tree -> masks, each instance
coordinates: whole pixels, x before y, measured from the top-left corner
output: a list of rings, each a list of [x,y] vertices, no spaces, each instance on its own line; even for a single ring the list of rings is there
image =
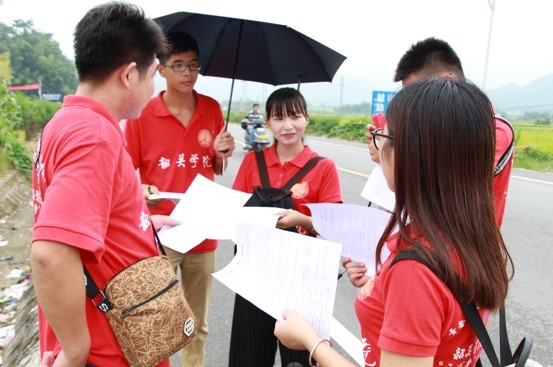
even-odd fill
[[[0,79],[3,79],[9,83],[12,79],[12,75],[10,65],[10,56],[9,52],[1,52],[0,50]]]
[[[72,62],[63,55],[57,42],[52,39],[52,34],[39,32],[34,29],[32,21],[15,20],[11,28],[0,23],[0,43],[6,45],[10,55],[10,63],[13,77],[11,83],[13,85],[21,85],[41,83],[43,92],[69,94],[74,92],[77,84],[77,78],[75,68]]]

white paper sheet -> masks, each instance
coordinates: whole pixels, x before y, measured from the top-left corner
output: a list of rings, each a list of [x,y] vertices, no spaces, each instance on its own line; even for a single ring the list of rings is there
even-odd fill
[[[207,238],[217,238],[209,236],[210,230],[227,221],[234,223],[237,218],[233,214],[244,205],[252,195],[228,188],[214,182],[198,174],[173,211],[170,216],[181,220],[181,225],[172,227],[164,226],[159,232],[161,243],[177,251],[185,253]]]
[[[380,164],[376,164],[367,181],[361,193],[361,197],[362,197],[384,208],[389,211],[393,211],[395,204],[395,193],[389,189]]]
[[[390,213],[379,209],[353,204],[340,204],[318,203],[316,204],[305,204],[311,211],[314,228],[322,238],[343,244],[342,256],[349,257],[355,261],[361,261],[365,263],[367,267],[367,275],[372,276],[375,272],[376,257],[375,256],[376,246],[390,218]],[[382,253],[382,260],[388,257],[389,253],[387,247],[384,247]]]
[[[225,220],[221,220],[217,224],[209,227],[208,229],[207,238],[214,239],[229,239],[236,243],[237,242],[236,227],[236,220],[247,223],[259,225],[269,228],[275,228],[278,220],[278,213],[279,213],[285,210],[281,208],[265,207],[240,207],[228,215]]]
[[[337,276],[340,262],[341,244],[298,234],[278,229],[242,223],[238,223],[236,228],[237,236],[237,253],[231,262],[224,268],[212,275],[233,291],[239,294],[276,319],[282,320],[282,312],[288,309],[293,310],[303,316],[317,331],[324,338],[329,338],[337,283]]]

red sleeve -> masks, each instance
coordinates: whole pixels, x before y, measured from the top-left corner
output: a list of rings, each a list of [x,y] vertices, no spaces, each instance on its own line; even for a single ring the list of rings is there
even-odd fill
[[[493,181],[494,201],[496,220],[499,226],[501,226],[503,221],[506,205],[506,201],[512,168],[514,154],[512,154],[509,160],[501,172],[495,176]],[[513,130],[501,119],[495,119],[496,129],[496,140],[495,163],[496,165],[503,155],[509,149],[510,145],[514,138]]]
[[[237,190],[248,193],[252,193],[253,181],[252,179],[254,174],[257,174],[253,169],[257,170],[256,162],[254,152],[249,152],[244,158],[239,168],[233,184],[231,189]]]
[[[341,191],[340,182],[337,169],[335,164],[333,160],[327,158],[319,162],[322,166],[322,180],[321,185],[319,189],[317,201],[319,203],[342,203],[343,201]]]
[[[514,137],[513,131],[503,120],[499,119],[495,119],[496,144],[495,157],[495,163],[496,165],[505,152],[509,149]]]

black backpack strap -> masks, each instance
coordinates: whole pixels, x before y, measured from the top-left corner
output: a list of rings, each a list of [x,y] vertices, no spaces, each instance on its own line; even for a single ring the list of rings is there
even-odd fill
[[[267,170],[266,163],[264,156],[263,151],[255,151],[256,159],[262,188],[266,188],[270,187],[270,183]]]
[[[319,156],[315,156],[310,159],[282,188],[285,190],[290,190],[292,186],[296,184],[299,180],[313,168],[320,160],[325,159],[325,157]],[[255,151],[256,159],[262,188],[266,188],[271,187],[268,175],[265,158],[264,157],[263,151]]]
[[[513,138],[510,143],[508,148],[503,154],[499,160],[494,170],[494,176],[497,176],[505,167],[509,161],[513,153],[514,149],[514,135],[515,133],[513,128],[509,121],[506,118],[499,114],[495,114],[495,119],[503,122],[510,128],[513,133]]]
[[[299,180],[313,168],[320,160],[325,159],[325,157],[319,156],[315,156],[310,159],[294,176],[290,178],[290,180],[281,188],[288,190],[290,190],[292,186],[296,184]]]
[[[507,364],[500,364],[497,355],[485,326],[474,302],[465,303],[459,302],[460,305],[464,313],[475,332],[487,355],[490,362],[493,367],[505,366]],[[508,343],[505,321],[504,316],[505,318],[504,306],[502,306],[500,310],[500,324],[505,325],[505,330],[500,330],[501,358],[503,363],[507,355],[505,354],[510,353]],[[390,267],[399,261],[407,259],[415,260],[425,265],[435,274],[436,274],[435,270],[415,251],[402,251],[393,259]],[[512,354],[509,359],[509,362],[512,358]],[[480,360],[477,365],[481,364]]]

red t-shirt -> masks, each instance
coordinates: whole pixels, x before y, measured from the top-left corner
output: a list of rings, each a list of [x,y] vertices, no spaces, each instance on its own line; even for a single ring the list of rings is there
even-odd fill
[[[292,196],[296,210],[310,216],[310,210],[302,204],[312,203],[342,203],[341,189],[337,170],[334,162],[328,158],[319,161],[302,179],[291,188]],[[281,165],[277,156],[276,143],[263,150],[266,162],[269,179],[271,187],[280,188],[313,157],[318,155],[306,145],[301,153],[292,160]],[[261,185],[255,152],[250,152],[245,156],[239,169],[232,188],[243,192],[252,193],[253,187]]]
[[[493,185],[495,208],[495,213],[498,225],[501,227],[503,221],[510,178],[514,156],[512,153],[508,162],[500,173],[495,176],[493,181]],[[509,148],[510,145],[514,138],[512,129],[501,119],[495,119],[496,130],[496,141],[495,164],[497,164],[503,155]]]
[[[355,309],[361,328],[363,351],[366,366],[379,367],[381,349],[400,354],[419,357],[434,356],[434,366],[471,367],[475,365],[482,351],[481,344],[465,316],[458,302],[449,289],[429,268],[415,260],[404,260],[397,263],[390,269],[391,260],[398,254],[397,247],[398,234],[394,234],[387,240],[391,255],[384,263],[378,274],[362,288],[358,292],[355,303]],[[490,310],[479,310],[486,325],[488,320]]]
[[[133,166],[139,170],[141,183],[157,186],[160,191],[184,193],[192,183],[198,173],[213,181],[215,176],[213,164],[216,154],[213,145],[215,137],[220,133],[224,126],[224,121],[219,103],[212,98],[194,92],[196,99],[196,108],[186,128],[165,106],[162,96],[166,92],[162,91],[149,102],[138,119],[127,120],[124,130],[127,141],[127,150],[132,158]],[[153,214],[170,215],[176,205],[170,200],[165,200],[158,206],[149,210]],[[213,251],[217,248],[217,240],[205,240],[189,252],[198,253]]]
[[[80,249],[82,261],[100,289],[114,275],[122,269],[142,258],[158,255],[159,251],[154,241],[148,210],[130,158],[124,147],[124,138],[118,123],[108,110],[96,101],[81,96],[69,96],[64,99],[64,106],[45,127],[37,150],[38,162],[33,175],[33,194],[35,223],[32,238],[33,242],[40,240],[60,242]],[[128,366],[105,315],[88,300],[83,300],[86,304],[86,314],[91,340],[91,347],[87,363],[98,366]],[[41,352],[52,350],[59,354],[60,346],[47,320],[39,309],[39,335]],[[162,365],[169,366],[168,360]]]

